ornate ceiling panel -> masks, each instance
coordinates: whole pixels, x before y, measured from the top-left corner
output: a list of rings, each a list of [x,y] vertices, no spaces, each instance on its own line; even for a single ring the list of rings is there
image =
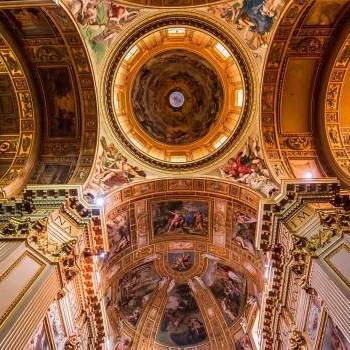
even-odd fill
[[[318,133],[317,101],[319,97],[318,83],[322,78],[320,74],[322,66],[327,58],[327,51],[331,46],[337,34],[336,26],[341,26],[340,20],[348,11],[347,3],[318,1],[292,5],[282,19],[274,37],[267,60],[264,76],[262,99],[262,131],[267,160],[276,179],[297,178],[319,178],[325,176],[327,168],[324,162],[325,158],[322,150],[318,148],[323,136]]]
[[[140,192],[140,185],[131,186],[127,196],[123,191],[114,192],[107,198],[106,221],[108,236],[109,254],[104,258],[103,277],[103,288],[105,292],[105,301],[111,333],[110,341],[116,344],[127,344],[140,349],[164,349],[168,347],[211,349],[231,348],[242,336],[239,332],[242,317],[248,322],[254,318],[257,302],[262,286],[262,260],[256,249],[257,198],[236,195],[236,200],[229,196],[227,184],[203,179],[189,180],[155,181],[144,183]]]
[[[34,183],[83,183],[89,174],[94,157],[97,134],[97,109],[94,88],[94,82],[85,48],[73,24],[62,9],[57,7],[44,10],[36,8],[1,10],[1,20],[20,44],[31,67],[36,81],[36,89],[39,99],[42,118],[40,134],[42,138],[40,144],[40,156],[31,180]],[[39,133],[35,136],[39,138]]]

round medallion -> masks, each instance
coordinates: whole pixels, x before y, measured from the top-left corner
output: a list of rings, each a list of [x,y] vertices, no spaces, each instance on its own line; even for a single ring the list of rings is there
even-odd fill
[[[149,59],[140,69],[134,81],[131,94],[132,106],[136,119],[143,130],[151,137],[160,142],[171,145],[180,145],[192,143],[206,135],[218,117],[220,108],[223,104],[223,89],[219,78],[213,67],[203,57],[186,50],[169,50]]]
[[[171,107],[175,108],[179,108],[183,106],[185,99],[184,100],[184,95],[179,91],[173,91],[175,92],[171,92],[169,96],[169,102]]]

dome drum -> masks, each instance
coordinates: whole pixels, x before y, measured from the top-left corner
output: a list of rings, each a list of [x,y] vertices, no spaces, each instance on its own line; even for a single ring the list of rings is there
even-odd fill
[[[143,30],[135,30],[129,39],[120,45],[114,55],[107,74],[107,104],[109,119],[115,135],[130,152],[140,160],[161,170],[190,170],[199,168],[226,154],[239,139],[250,116],[251,106],[251,80],[247,64],[243,58],[242,54],[231,40],[210,24],[199,23],[193,19],[177,19],[165,18],[156,23],[143,26]]]

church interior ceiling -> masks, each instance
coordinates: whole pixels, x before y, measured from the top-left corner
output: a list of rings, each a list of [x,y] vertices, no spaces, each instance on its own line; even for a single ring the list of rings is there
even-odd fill
[[[101,269],[102,288],[104,292],[112,343],[123,341],[130,346],[160,349],[171,347],[191,347],[196,349],[229,348],[243,336],[240,332],[240,320],[244,317],[249,325],[254,322],[262,290],[261,272],[263,268],[263,258],[255,248],[258,205],[258,196],[238,186],[202,179],[172,180],[149,181],[141,185],[133,184],[128,192],[113,191],[106,199],[106,219],[109,253],[104,259]],[[250,343],[252,339],[246,337],[245,341]]]
[[[15,9],[1,10],[1,21],[8,31],[9,37],[13,37],[22,50],[23,59],[35,81],[34,89],[38,102],[31,108],[37,113],[36,117],[37,129],[33,139],[40,138],[40,142],[35,153],[38,159],[32,172],[31,182],[44,184],[57,183],[83,183],[89,173],[94,157],[97,134],[97,109],[93,78],[89,62],[83,43],[77,34],[73,23],[65,16],[65,12],[60,8],[52,8],[45,10],[37,8],[26,8],[24,9]],[[30,145],[28,137],[26,143]]]
[[[255,349],[254,331],[263,324],[257,320],[264,307],[262,297],[266,283],[266,256],[261,249],[269,247],[277,265],[280,252],[297,243],[290,241],[272,251],[272,215],[283,215],[295,205],[293,201],[305,189],[307,201],[319,190],[323,199],[340,187],[326,179],[335,175],[345,185],[350,185],[350,19],[350,3],[343,0],[240,0],[230,1],[192,0],[62,0],[40,6],[6,7],[0,2],[0,196],[10,200],[27,185],[26,196],[40,197],[36,216],[42,218],[43,197],[64,198],[64,202],[45,223],[45,228],[63,226],[60,214],[78,222],[79,231],[85,224],[89,227],[74,244],[82,246],[81,255],[92,261],[91,266],[80,267],[89,292],[97,285],[102,307],[96,313],[105,320],[106,337],[111,349],[183,349],[200,350]],[[40,323],[35,333],[49,348],[46,330],[55,323],[57,349],[65,331],[56,305],[51,305],[47,321]],[[321,313],[321,302],[314,296],[308,306],[314,315]],[[335,326],[328,315],[321,319],[329,334]],[[316,342],[315,327],[308,324],[306,331],[311,343]],[[297,276],[289,277],[291,296],[297,287]],[[0,215],[12,209],[0,204]],[[320,182],[308,187],[304,182],[312,179]],[[291,185],[292,180],[300,181],[300,186]],[[10,229],[19,228],[14,220]],[[99,282],[91,277],[96,272]],[[52,191],[54,185],[64,186]]]
[[[324,101],[329,101],[324,96],[320,96],[320,87],[325,86],[326,70],[330,50],[339,39],[339,31],[343,26],[348,27],[347,22],[349,8],[347,2],[328,1],[296,6],[286,12],[279,25],[267,59],[263,80],[262,105],[261,119],[267,160],[270,165],[276,179],[291,178],[310,178],[334,175],[341,177],[342,171],[346,171],[347,158],[346,151],[346,122],[344,122],[344,133],[342,137],[344,144],[340,144],[340,130],[336,124],[338,119],[329,120],[332,115],[335,119],[336,103],[322,115]],[[342,77],[331,92],[336,100],[343,79]],[[337,168],[325,160],[330,154],[334,154],[333,158],[339,159]],[[324,146],[328,139],[329,147],[338,151],[329,152]],[[345,53],[343,67],[344,76],[347,63],[347,57]],[[335,50],[340,55],[342,51]]]

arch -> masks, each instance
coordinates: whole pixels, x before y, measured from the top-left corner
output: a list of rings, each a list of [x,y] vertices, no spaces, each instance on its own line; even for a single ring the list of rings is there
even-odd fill
[[[39,155],[31,176],[30,183],[45,184],[58,183],[83,184],[89,175],[93,163],[97,139],[98,124],[97,119],[97,102],[93,75],[86,49],[74,24],[69,18],[63,8],[55,6],[49,6],[43,8],[31,7],[8,9],[1,10],[1,21],[7,28],[11,28],[11,33],[26,54],[26,58],[32,72],[35,87],[38,97],[37,108],[40,112],[40,133],[36,136],[41,139],[39,150]],[[36,21],[37,26],[30,26],[30,18]]]

